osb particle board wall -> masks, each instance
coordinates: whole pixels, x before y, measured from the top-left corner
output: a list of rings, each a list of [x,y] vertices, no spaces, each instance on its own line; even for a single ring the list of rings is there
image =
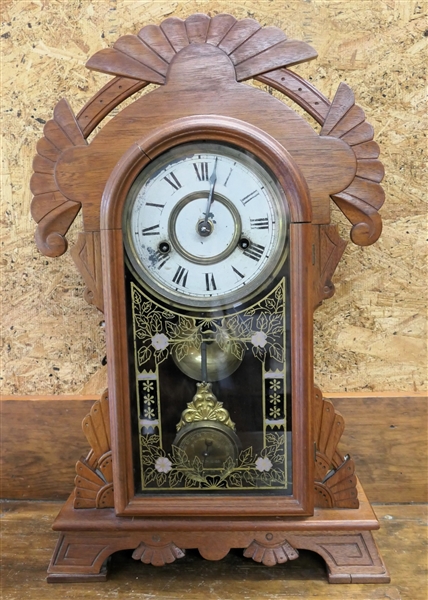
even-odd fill
[[[427,182],[424,159],[426,129],[424,97],[427,36],[426,3],[421,0],[244,0],[237,2],[202,0],[171,1],[93,0],[3,0],[2,27],[2,116],[4,136],[2,174],[2,305],[3,311],[2,392],[23,394],[95,393],[106,386],[102,316],[83,301],[83,283],[68,254],[58,259],[47,259],[38,253],[33,240],[35,225],[31,219],[29,182],[35,146],[56,103],[65,95],[76,113],[109,77],[87,71],[84,65],[89,56],[127,33],[136,33],[143,25],[158,23],[168,16],[186,17],[195,12],[216,13],[231,12],[236,18],[253,17],[263,25],[276,25],[290,36],[311,43],[319,53],[319,60],[294,68],[332,100],[340,80],[350,85],[374,128],[386,169],[385,188],[387,200],[381,212],[385,229],[379,242],[366,249],[349,244],[335,278],[336,295],[316,313],[315,335],[317,383],[326,391],[386,390],[424,391],[427,372],[426,335],[426,192]],[[333,218],[341,223],[342,235],[348,236],[349,227],[336,211]],[[71,246],[80,225],[76,223],[68,236]]]

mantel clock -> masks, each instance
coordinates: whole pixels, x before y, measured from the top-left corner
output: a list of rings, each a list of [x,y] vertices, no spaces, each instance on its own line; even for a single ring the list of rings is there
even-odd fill
[[[287,38],[281,30],[223,14],[212,18],[198,13],[185,20],[170,17],[159,26],[147,25],[136,35],[125,35],[90,58],[86,67],[115,76],[75,116],[66,100],[59,101],[38,145],[31,184],[37,246],[51,258],[67,251],[66,232],[82,207],[83,229],[71,254],[87,285],[85,299],[105,314],[109,387],[82,424],[92,450],[76,464],[75,490],[53,525],[61,534],[49,568],[48,582],[105,579],[107,558],[115,551],[132,548],[134,558],[158,566],[183,557],[187,548],[198,548],[203,557],[217,561],[232,548],[244,548],[244,555],[269,566],[297,558],[299,549],[314,550],[326,559],[330,582],[388,582],[388,575],[370,532],[379,525],[355,476],[353,459],[337,451],[344,420],[313,384],[313,310],[335,292],[330,280],[346,245],[330,222],[330,198],[352,223],[351,241],[368,246],[380,236],[383,172],[372,130],[348,86],[341,84],[331,102],[288,67],[317,57],[310,45]],[[288,96],[321,125],[319,134],[279,96]],[[150,84],[157,85],[105,121],[111,110]],[[103,122],[89,144],[87,137]]]

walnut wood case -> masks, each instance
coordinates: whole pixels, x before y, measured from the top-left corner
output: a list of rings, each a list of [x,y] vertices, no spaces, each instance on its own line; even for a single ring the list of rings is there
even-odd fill
[[[50,257],[61,256],[67,249],[66,233],[81,208],[83,215],[83,229],[71,254],[87,286],[86,300],[105,313],[109,388],[82,424],[92,450],[76,464],[75,490],[53,525],[61,534],[49,568],[48,582],[98,580],[106,577],[106,560],[116,550],[133,548],[135,559],[160,566],[183,556],[186,548],[197,548],[206,559],[218,560],[232,548],[245,548],[244,555],[269,565],[298,558],[298,547],[317,551],[326,561],[331,582],[388,582],[388,575],[370,532],[379,525],[356,479],[352,457],[342,455],[337,447],[344,427],[343,419],[313,384],[312,311],[335,292],[331,279],[346,245],[329,219],[331,199],[351,222],[351,241],[362,246],[375,242],[382,231],[378,211],[385,197],[380,186],[383,170],[373,132],[348,85],[341,83],[332,102],[288,67],[315,58],[317,53],[306,43],[290,39],[276,27],[262,27],[252,19],[237,20],[231,15],[206,16],[197,13],[185,20],[167,18],[160,26],[148,25],[136,35],[124,35],[111,47],[91,56],[86,66],[115,76],[75,116],[65,98],[58,103],[38,145],[30,187],[34,195],[31,212],[37,223],[36,242],[41,252]],[[180,143],[203,139],[228,141],[253,152],[267,164],[287,192],[290,216],[293,455],[293,495],[286,498],[269,497],[185,498],[142,498],[134,495],[126,331],[122,213],[127,192],[141,169],[164,151]],[[276,96],[267,92],[265,86],[292,99],[322,126],[319,133]],[[158,85],[110,118],[88,143],[89,136],[116,106],[150,84]],[[257,85],[242,83],[252,79]]]

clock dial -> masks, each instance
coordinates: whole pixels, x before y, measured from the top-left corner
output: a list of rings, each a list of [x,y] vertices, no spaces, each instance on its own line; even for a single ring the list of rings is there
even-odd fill
[[[187,426],[177,435],[174,444],[186,453],[188,459],[192,463],[196,458],[200,461],[202,466],[201,473],[203,476],[210,475],[220,475],[225,469],[225,465],[228,461],[235,465],[238,459],[239,454],[240,442],[238,436],[228,427],[220,423],[208,421],[202,421]]]
[[[125,245],[128,257],[137,276],[159,296],[170,300],[174,305],[210,309],[238,304],[255,293],[282,265],[286,252],[287,213],[284,193],[266,167],[250,153],[223,143],[199,142],[179,146],[161,155],[139,174],[129,193],[124,214]]]

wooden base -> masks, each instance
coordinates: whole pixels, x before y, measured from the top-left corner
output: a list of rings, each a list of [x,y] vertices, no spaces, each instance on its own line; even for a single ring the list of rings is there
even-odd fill
[[[298,549],[310,550],[322,556],[327,564],[329,583],[388,583],[390,578],[373,538],[371,531],[380,527],[363,491],[359,485],[360,509],[316,509],[313,518],[299,518],[239,520],[211,519],[159,519],[117,517],[112,509],[74,509],[72,495],[58,515],[53,528],[61,533],[48,570],[47,582],[52,583],[102,581],[106,579],[108,558],[115,552],[133,548],[133,558],[147,564],[162,566],[184,556],[186,549],[196,548],[206,560],[219,560],[225,557],[231,548],[244,548],[244,555],[267,566],[284,563],[298,558]]]

